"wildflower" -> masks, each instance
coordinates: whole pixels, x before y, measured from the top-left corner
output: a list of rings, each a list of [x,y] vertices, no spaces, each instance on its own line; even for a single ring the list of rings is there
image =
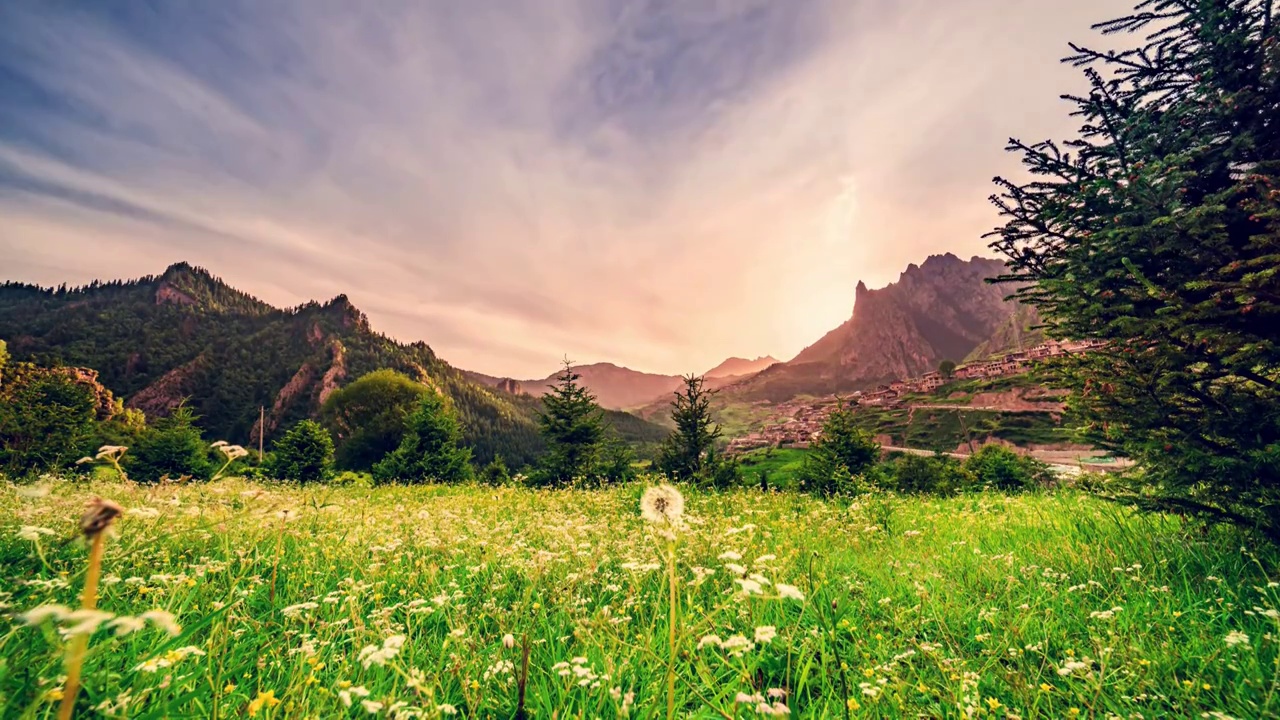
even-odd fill
[[[369,696],[370,691],[362,686],[356,686],[348,689],[343,689],[338,692],[339,699],[345,707],[350,708],[353,703],[352,696],[364,698]]]
[[[722,640],[718,635],[710,634],[702,637],[697,644],[696,648],[700,650],[708,646],[716,646],[718,647],[724,645]]]
[[[319,604],[315,602],[304,602],[284,607],[280,613],[286,617],[296,617],[302,614],[304,610],[309,610],[318,608]]]
[[[509,633],[504,635],[502,639],[502,643],[505,648],[510,649],[514,648],[515,644],[515,640],[514,635]]]
[[[36,607],[24,613],[20,616],[27,625],[38,625],[48,620],[61,620],[67,616],[71,611],[67,606],[56,604],[50,604]]]
[[[437,706],[437,711],[444,715],[456,715],[458,712],[454,705],[446,703],[442,703]]]
[[[1225,642],[1229,647],[1244,646],[1248,646],[1250,642],[1249,636],[1245,633],[1238,631],[1230,631],[1225,637]]]
[[[727,651],[734,655],[740,655],[754,647],[753,641],[741,635],[734,635],[720,643],[720,648]]]
[[[776,628],[773,626],[760,626],[755,629],[755,641],[758,643],[766,644],[771,642],[776,636]]]
[[[280,704],[280,700],[275,697],[274,689],[265,691],[260,691],[254,699],[248,704],[248,713],[250,717],[256,717],[263,707],[272,708]]]
[[[737,561],[742,559],[741,554],[733,551],[727,551],[718,555],[718,559],[722,560],[731,561]]]
[[[735,582],[740,585],[743,593],[747,595],[755,594],[757,595],[762,594],[763,591],[760,583],[754,580],[745,578],[735,580]]]
[[[1085,661],[1068,660],[1057,672],[1061,676],[1069,676],[1078,672],[1083,671],[1087,672],[1091,667],[1091,662]]]
[[[98,627],[114,617],[112,613],[93,609],[78,609],[66,614],[63,620],[74,623],[60,631],[65,638],[83,634],[88,635],[96,631]]]
[[[674,525],[680,522],[684,509],[684,499],[677,489],[667,484],[662,484],[647,489],[641,499],[641,510],[642,516],[646,521],[657,524],[667,524]]]
[[[366,669],[374,665],[383,666],[389,660],[398,654],[405,641],[405,636],[401,635],[388,637],[381,646],[373,645],[364,646],[358,655],[358,659]]]
[[[35,526],[23,525],[20,528],[16,536],[20,539],[33,542],[39,541],[41,535],[55,535],[54,531],[47,528]]]
[[[385,705],[381,702],[366,699],[361,701],[361,704],[365,711],[370,714],[375,714],[382,710]]]
[[[166,611],[158,609],[153,609],[145,612],[139,616],[140,619],[148,621],[154,626],[163,630],[171,636],[178,636],[181,632],[181,627],[177,623],[174,616],[170,613]]]
[[[806,597],[796,587],[788,584],[778,583],[775,586],[781,598],[788,599],[792,599],[803,602]]]

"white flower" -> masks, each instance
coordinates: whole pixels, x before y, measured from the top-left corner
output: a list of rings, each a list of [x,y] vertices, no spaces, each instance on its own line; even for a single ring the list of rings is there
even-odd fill
[[[108,622],[105,627],[114,630],[115,636],[124,636],[137,631],[144,629],[146,622],[142,617],[120,616]]]
[[[138,618],[151,622],[153,626],[160,628],[172,636],[178,636],[181,632],[181,627],[176,621],[174,615],[166,611],[158,609],[153,609],[145,612]]]
[[[397,655],[405,640],[404,635],[398,635],[387,638],[380,647],[375,645],[365,646],[358,655],[358,659],[366,669],[374,665],[383,666],[389,660]]]
[[[442,703],[437,706],[437,711],[444,715],[456,715],[458,711],[455,706],[447,703]]]
[[[509,633],[504,635],[502,639],[502,643],[505,648],[510,649],[514,648],[515,644],[515,640],[514,635]]]
[[[17,537],[23,540],[34,542],[38,541],[41,535],[55,535],[55,531],[42,527],[25,525],[20,527]]]
[[[647,488],[641,500],[641,514],[646,521],[657,524],[665,524],[676,525],[680,523],[684,508],[684,499],[679,491],[671,485],[663,484]]]
[[[780,597],[780,598],[791,599],[803,602],[806,597],[796,587],[788,584],[779,583],[775,585]]]
[[[766,644],[771,642],[776,636],[776,628],[773,626],[760,626],[755,629],[755,641],[758,643]]]
[[[710,634],[702,637],[697,644],[697,649],[700,650],[708,646],[713,646],[720,647],[723,643],[722,639],[718,636],[714,634]]]
[[[1229,647],[1244,646],[1248,646],[1250,643],[1250,639],[1248,635],[1239,631],[1230,631],[1225,637],[1225,642]]]
[[[67,614],[63,619],[75,624],[64,628],[60,631],[64,637],[69,637],[84,634],[92,634],[101,625],[114,617],[112,613],[94,609],[78,609]]]
[[[1060,676],[1068,676],[1081,671],[1087,672],[1091,667],[1092,663],[1087,658],[1083,661],[1070,660],[1064,663],[1062,667],[1057,671]]]
[[[304,611],[319,608],[318,602],[305,602],[285,607],[280,612],[286,617],[295,617],[302,614]]]
[[[734,655],[740,655],[745,652],[754,648],[754,642],[751,640],[741,635],[734,635],[720,643],[721,648],[729,652]]]
[[[370,714],[375,714],[382,710],[384,706],[384,704],[380,702],[366,699],[361,701],[362,707]]]
[[[38,625],[48,620],[62,620],[70,613],[70,609],[66,606],[58,604],[51,604],[36,607],[20,615],[24,622],[29,625]]]
[[[743,578],[735,580],[736,583],[740,585],[743,593],[747,595],[755,594],[757,595],[762,594],[762,586],[757,581],[750,579]]]
[[[753,695],[742,692],[738,692],[735,697],[735,702],[738,703],[751,704],[763,701],[763,696],[756,694]]]
[[[731,561],[737,561],[743,559],[740,553],[732,551],[726,551],[718,556],[718,559],[722,560]]]
[[[735,575],[746,575],[746,568],[740,565],[733,563],[726,563],[725,568],[727,571]]]

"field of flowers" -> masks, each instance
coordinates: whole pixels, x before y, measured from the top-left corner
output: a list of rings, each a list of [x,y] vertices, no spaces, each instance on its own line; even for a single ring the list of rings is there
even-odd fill
[[[716,495],[683,488],[684,503],[670,495],[641,515],[643,484],[604,491],[541,491],[471,487],[297,488],[224,480],[198,486],[75,485],[0,486],[0,718],[56,718],[66,687],[66,646],[88,636],[75,716],[144,718],[517,717],[839,717],[1259,718],[1279,715],[1275,552],[1245,548],[1235,533],[1185,528],[1178,519],[1141,517],[1073,492],[1013,497],[984,494],[943,500],[883,497],[836,501],[744,491]],[[79,610],[90,550],[77,538],[86,502],[98,495],[125,508],[105,541],[96,611]]]

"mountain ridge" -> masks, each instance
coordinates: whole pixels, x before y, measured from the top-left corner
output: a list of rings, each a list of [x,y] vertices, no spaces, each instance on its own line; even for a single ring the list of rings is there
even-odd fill
[[[535,421],[537,400],[479,385],[438,356],[424,341],[401,343],[371,329],[367,317],[342,294],[324,302],[309,301],[292,308],[277,308],[225,283],[207,270],[183,262],[171,265],[162,273],[132,280],[96,281],[78,288],[46,288],[19,282],[0,283],[0,331],[14,359],[97,369],[104,385],[150,417],[162,416],[184,401],[202,417],[201,424],[213,438],[248,444],[317,413],[320,404],[336,388],[374,369],[393,368],[450,396],[464,424],[464,438],[481,463],[500,454],[516,467],[532,460],[542,448]],[[633,418],[616,418],[628,433],[656,440],[660,432]],[[259,427],[259,407],[264,408],[265,427]]]

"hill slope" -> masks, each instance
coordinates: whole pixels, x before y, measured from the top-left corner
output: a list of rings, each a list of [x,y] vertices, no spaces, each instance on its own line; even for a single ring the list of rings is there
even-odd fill
[[[52,290],[14,282],[0,286],[0,337],[5,338],[15,359],[90,367],[98,370],[103,384],[151,417],[166,414],[185,398],[199,415],[209,437],[245,443],[257,442],[259,407],[265,407],[265,438],[300,419],[314,415],[332,390],[374,369],[393,368],[450,395],[464,423],[466,439],[481,462],[499,453],[516,466],[531,460],[541,447],[534,420],[536,400],[477,385],[436,355],[424,342],[402,344],[370,329],[367,318],[342,295],[322,304],[311,302],[288,310],[277,309],[229,286],[202,269],[179,262],[160,275],[127,282],[94,283],[83,288]],[[658,436],[661,430],[626,423],[631,433]]]
[[[729,358],[705,373],[706,379],[740,378],[758,373],[779,361],[771,356],[764,356],[751,360],[735,357]]]

